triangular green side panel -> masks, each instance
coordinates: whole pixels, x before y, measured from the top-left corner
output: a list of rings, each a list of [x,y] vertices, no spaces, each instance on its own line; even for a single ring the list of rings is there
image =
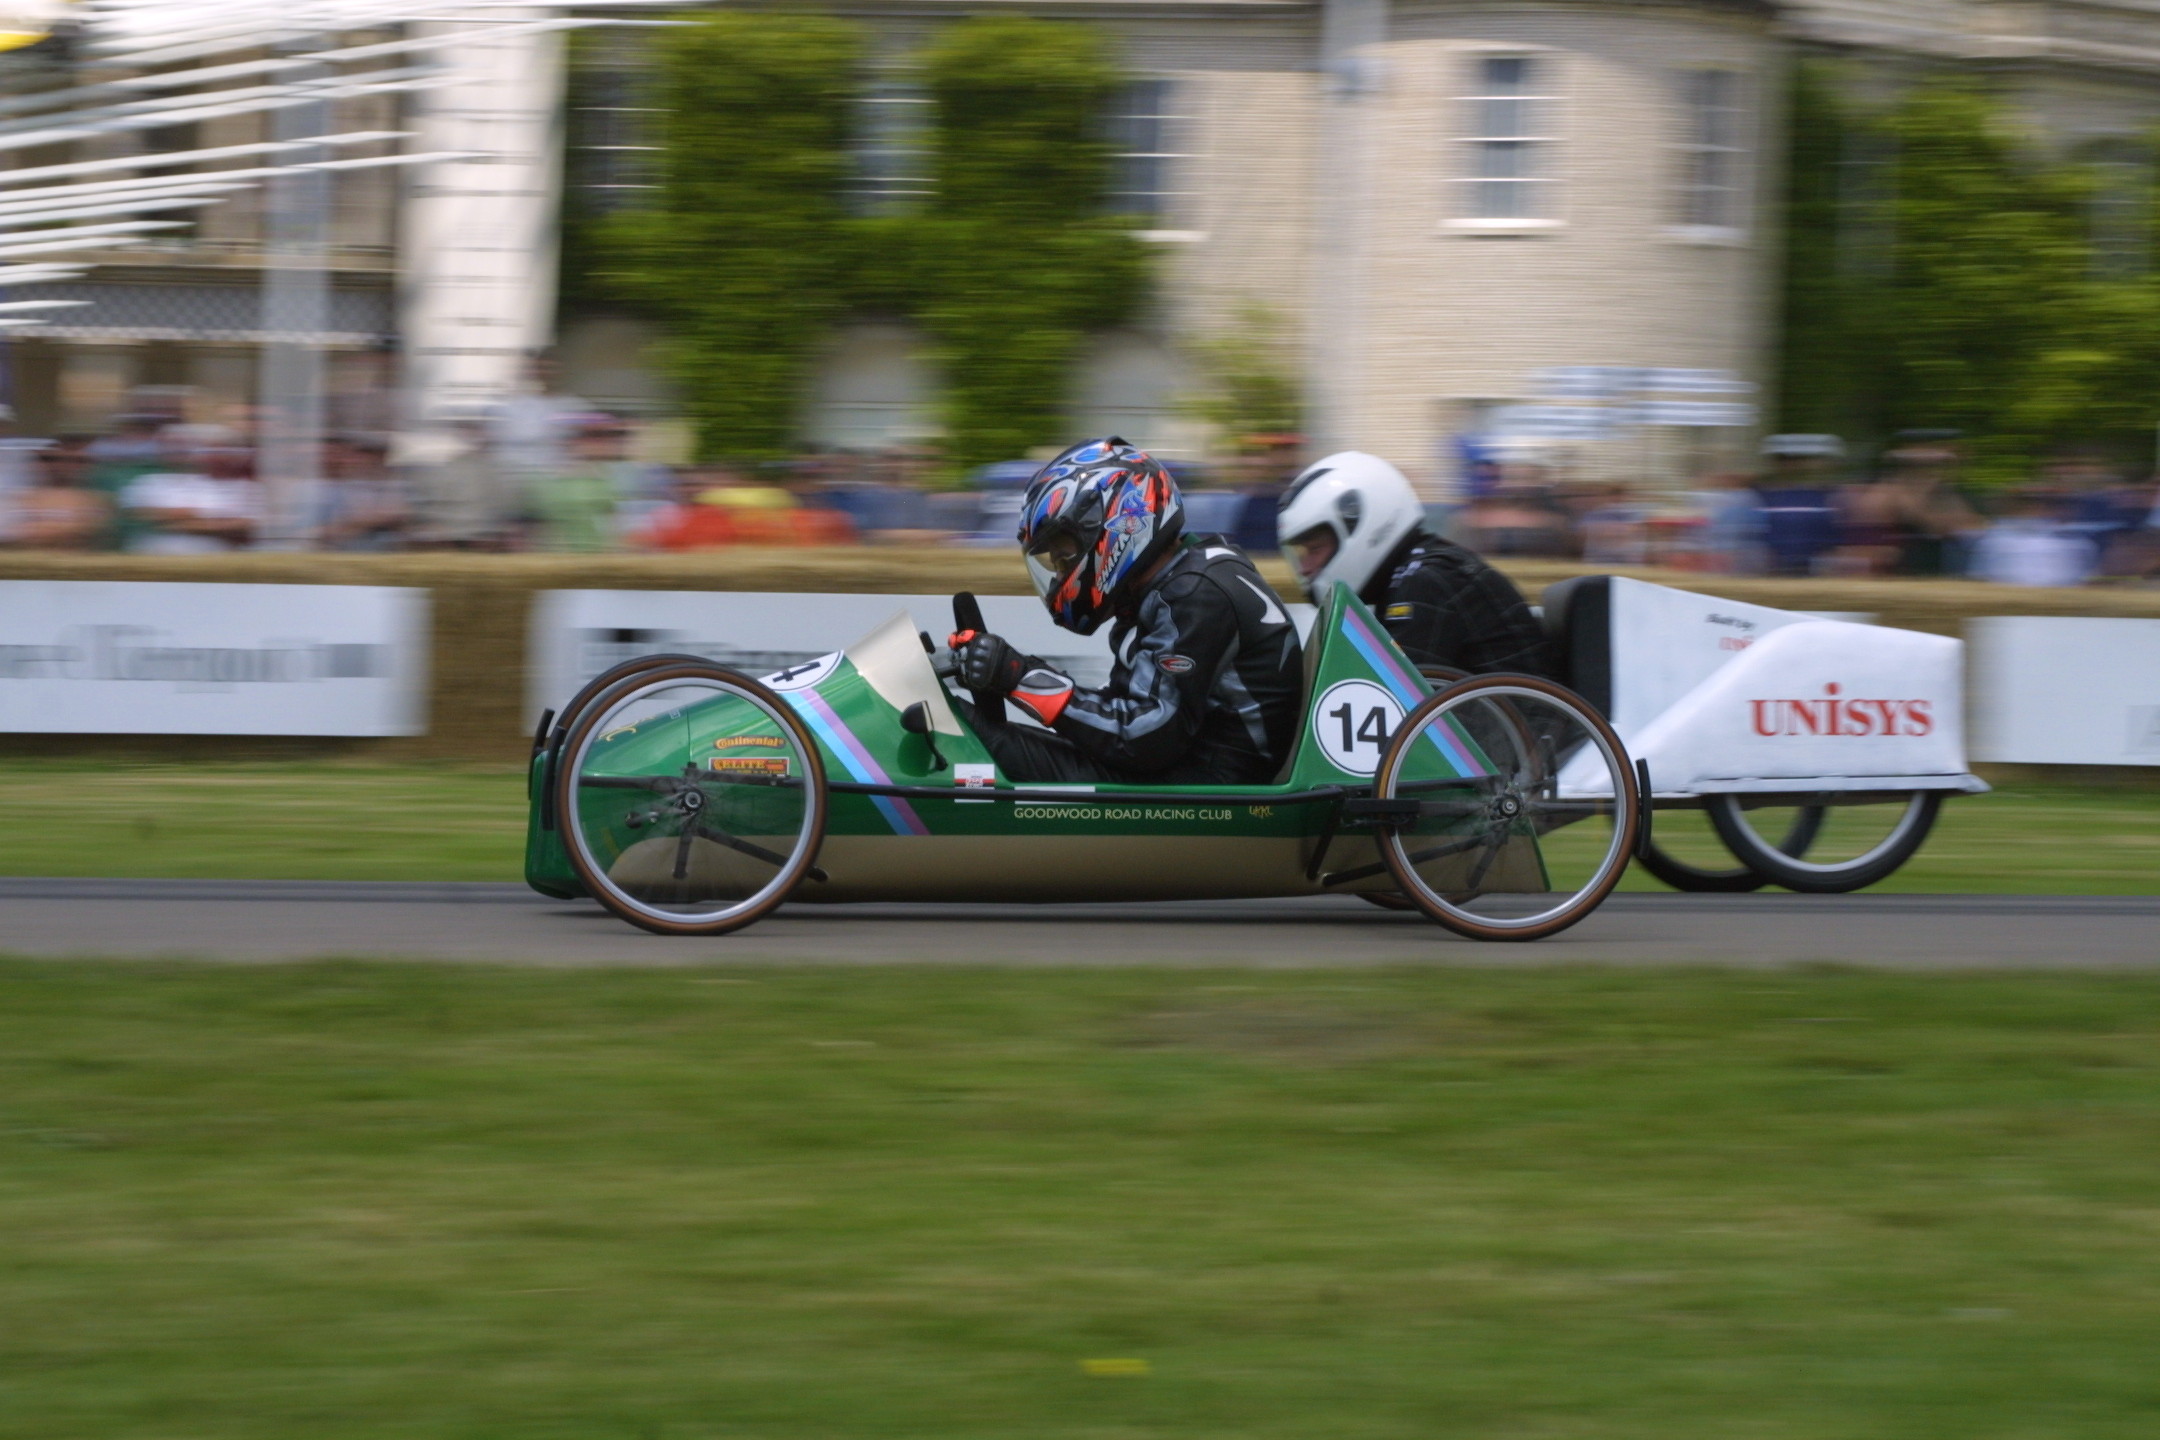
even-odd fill
[[[1309,685],[1305,721],[1290,779],[1298,788],[1347,783],[1368,783],[1395,728],[1433,690],[1368,609],[1346,586],[1335,585],[1307,640]]]

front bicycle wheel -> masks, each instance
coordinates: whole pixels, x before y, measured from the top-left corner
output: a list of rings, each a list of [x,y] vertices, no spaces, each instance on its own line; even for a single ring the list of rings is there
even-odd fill
[[[1396,823],[1379,837],[1381,855],[1408,901],[1451,931],[1480,940],[1525,941],[1552,935],[1580,921],[1600,904],[1624,874],[1639,823],[1641,798],[1621,740],[1591,706],[1560,685],[1528,676],[1488,675],[1461,682],[1425,700],[1405,719],[1388,746],[1374,779],[1376,798],[1416,801],[1417,817]]]
[[[824,833],[828,797],[817,745],[791,706],[753,679],[695,660],[630,674],[591,700],[565,736],[556,775],[556,804],[570,864],[590,894],[618,917],[648,930],[670,935],[717,935],[744,927],[774,910],[806,875],[822,878],[813,863]]]

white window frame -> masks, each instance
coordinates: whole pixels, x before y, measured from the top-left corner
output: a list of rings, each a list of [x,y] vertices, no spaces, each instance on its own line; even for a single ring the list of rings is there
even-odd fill
[[[1755,156],[1755,106],[1750,74],[1732,65],[1699,64],[1677,71],[1676,86],[1680,137],[1675,146],[1674,218],[1666,230],[1672,238],[1687,243],[1711,245],[1744,245],[1751,234]],[[1712,76],[1721,77],[1728,87],[1719,106],[1706,103],[1705,88]],[[1709,220],[1698,206],[1706,196],[1720,196],[1726,212]],[[1727,167],[1722,181],[1706,179],[1713,164]]]
[[[1144,117],[1153,125],[1153,149],[1124,148],[1129,137],[1113,134],[1113,210],[1146,217],[1153,224],[1135,233],[1145,242],[1194,242],[1205,238],[1202,232],[1176,226],[1189,201],[1187,162],[1194,158],[1188,142],[1196,118],[1188,113],[1187,99],[1192,88],[1183,76],[1153,71],[1132,76],[1127,89],[1119,95],[1114,123],[1122,124],[1142,115],[1130,102],[1142,84],[1157,87],[1152,111]],[[1155,188],[1143,190],[1123,188],[1130,163],[1152,162]],[[1140,195],[1149,198],[1147,209],[1131,209],[1121,202]]]
[[[1562,142],[1560,117],[1563,101],[1558,51],[1531,45],[1482,45],[1460,49],[1449,59],[1458,69],[1459,87],[1454,103],[1461,129],[1448,149],[1450,166],[1448,215],[1442,228],[1465,234],[1500,235],[1538,234],[1563,229],[1566,223],[1560,214],[1561,180],[1558,161]],[[1486,185],[1513,185],[1536,203],[1518,208],[1534,212],[1497,216],[1481,214]],[[1529,162],[1517,178],[1495,177],[1483,173],[1488,146],[1519,145]],[[1488,78],[1493,61],[1520,60],[1528,65],[1526,89],[1496,92]],[[1526,120],[1506,135],[1485,133],[1492,104],[1499,101],[1519,102]]]
[[[928,204],[935,183],[931,171],[931,95],[914,75],[898,68],[874,72],[856,104],[861,130],[851,158],[854,170],[849,189],[854,205],[862,213],[874,215],[901,213]]]

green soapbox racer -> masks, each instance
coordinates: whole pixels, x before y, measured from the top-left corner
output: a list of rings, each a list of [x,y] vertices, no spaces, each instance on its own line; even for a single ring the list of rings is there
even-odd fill
[[[1337,586],[1305,643],[1305,722],[1276,784],[1238,787],[1048,786],[1009,782],[949,701],[949,663],[904,611],[847,649],[756,679],[690,656],[643,656],[595,678],[562,711],[542,718],[529,772],[528,884],[551,897],[589,896],[629,923],[666,935],[716,935],[743,928],[785,903],[1145,901],[1352,894],[1393,909],[1414,908],[1452,931],[1481,940],[1534,940],[1579,922],[1614,889],[1644,831],[1638,776],[1613,730],[1591,705],[1560,685],[1524,676],[1485,675],[1438,687],[1406,659],[1355,596]],[[982,628],[972,596],[956,597],[960,628]]]

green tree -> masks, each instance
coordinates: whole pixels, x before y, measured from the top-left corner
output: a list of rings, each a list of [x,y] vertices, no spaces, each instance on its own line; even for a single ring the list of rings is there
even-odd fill
[[[1253,443],[1254,437],[1297,434],[1303,430],[1302,387],[1297,352],[1283,316],[1256,300],[1240,307],[1235,322],[1222,333],[1196,343],[1192,348],[1206,378],[1207,388],[1188,402],[1190,411],[1214,425],[1225,441],[1242,450]]]
[[[960,21],[943,30],[920,59],[935,111],[935,199],[913,228],[918,317],[934,339],[946,385],[943,398],[949,457],[958,467],[1013,457],[1061,439],[1071,375],[1088,332],[1127,320],[1145,297],[1146,265],[1130,219],[1107,214],[1111,158],[1101,132],[1101,118],[1121,79],[1098,33],[1090,27],[1016,16],[994,16]]]
[[[2093,304],[2091,253],[2076,185],[2010,136],[1994,100],[1973,82],[1952,79],[1918,86],[1884,122],[1896,150],[1892,273],[1888,281],[1886,346],[1901,423],[1953,425],[1972,434],[1982,469],[2000,474],[2020,470],[2043,438],[2020,406],[2039,366],[2070,342]]]
[[[787,454],[816,351],[846,302],[853,237],[842,194],[849,171],[848,135],[864,52],[861,32],[850,23],[822,16],[716,13],[667,33],[657,46],[661,159],[657,198],[649,205],[600,223],[595,265],[608,287],[662,318],[667,331],[662,361],[685,395],[702,454],[771,457]]]
[[[2091,176],[2016,133],[1990,89],[1968,76],[1922,81],[1886,111],[1867,115],[1838,100],[1834,69],[1815,61],[1801,68],[1794,92],[1794,133],[1786,199],[1789,241],[1784,296],[1781,419],[1786,428],[1831,430],[1876,442],[1898,427],[1947,425],[1966,430],[1973,444],[1976,478],[1992,483],[2021,478],[2045,448],[2066,441],[2132,442],[2160,418],[2160,284],[2150,272],[2097,265],[2090,221]]]

